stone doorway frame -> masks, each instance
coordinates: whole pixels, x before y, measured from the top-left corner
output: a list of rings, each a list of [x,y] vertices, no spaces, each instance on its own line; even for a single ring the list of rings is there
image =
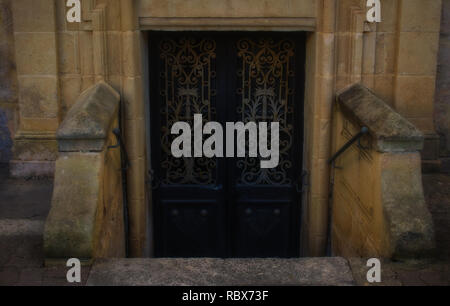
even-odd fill
[[[324,254],[326,241],[326,231],[327,223],[326,212],[328,205],[327,201],[328,169],[325,162],[328,157],[329,151],[320,152],[322,146],[330,148],[329,144],[331,132],[331,102],[334,90],[334,26],[328,29],[329,33],[323,33],[319,30],[327,30],[321,22],[322,18],[232,18],[215,18],[141,17],[139,22],[141,53],[142,73],[146,119],[146,133],[149,133],[149,112],[147,108],[150,102],[148,88],[145,84],[149,81],[148,60],[148,43],[151,38],[151,31],[278,31],[307,32],[306,45],[305,86],[304,109],[304,139],[303,168],[309,173],[310,187],[302,196],[301,240],[300,256],[319,256]],[[322,11],[322,6],[317,11],[318,16],[324,15],[334,18],[335,14],[328,11]],[[147,254],[152,254],[152,244],[150,232],[148,232],[147,243],[150,247]],[[147,137],[146,146],[148,165],[150,158],[150,145]],[[327,99],[329,109],[319,105],[320,99]],[[150,212],[147,216],[148,231],[152,228]],[[327,56],[319,65],[318,53]],[[327,130],[322,130],[323,120],[326,120]],[[148,203],[151,208],[151,195],[148,195]],[[333,25],[333,21],[327,20],[328,24]],[[327,10],[335,10],[330,5]],[[311,213],[308,208],[313,205]],[[322,115],[329,116],[324,119]]]
[[[150,75],[149,52],[148,47],[151,40],[152,31],[161,33],[166,31],[172,33],[177,32],[190,31],[198,33],[207,32],[238,32],[242,33],[246,32],[253,33],[263,32],[267,33],[268,29],[263,25],[266,23],[271,25],[269,32],[288,32],[291,36],[297,33],[306,33],[304,51],[306,58],[306,41],[307,36],[313,34],[312,29],[314,29],[315,20],[311,18],[286,18],[297,20],[297,24],[291,20],[281,20],[278,18],[262,18],[265,20],[260,22],[259,18],[243,18],[236,22],[235,18],[220,18],[221,22],[216,26],[212,26],[209,18],[199,18],[195,19],[187,18],[141,18],[141,52],[143,69],[142,73],[145,109],[146,157],[148,169],[152,169],[151,160],[151,138],[150,125],[151,109],[150,111],[151,96],[149,91]],[[154,238],[152,232],[153,226],[153,202],[150,194],[147,199],[149,208],[147,219],[147,238],[145,254],[152,258],[154,254]],[[303,156],[306,151],[305,140],[302,144]],[[304,167],[304,159],[302,162],[302,169],[298,169],[300,176]],[[305,131],[305,122],[306,118],[304,113],[303,124],[303,130]],[[302,243],[300,240],[300,253],[303,257],[302,247]],[[300,234],[304,230],[300,220]],[[302,202],[308,198],[300,196]],[[306,83],[306,64],[305,66],[305,85]],[[208,20],[205,25],[204,20]],[[152,188],[147,185],[147,189]]]

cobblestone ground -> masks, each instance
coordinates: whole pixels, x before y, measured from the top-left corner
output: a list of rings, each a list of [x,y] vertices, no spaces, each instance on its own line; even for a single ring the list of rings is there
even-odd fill
[[[28,180],[13,180],[6,176],[7,170],[0,168],[0,285],[42,285],[46,286],[59,285],[69,285],[66,280],[67,267],[43,267],[42,237],[44,222],[50,208],[51,195],[53,182],[49,179],[35,178]],[[382,261],[382,285],[450,285],[450,176],[441,174],[429,174],[424,176],[424,184],[427,201],[435,224],[438,252],[435,258],[404,262],[398,262]],[[358,258],[349,260],[354,277],[358,285],[368,285],[366,278],[367,267],[365,266],[366,260]],[[86,283],[91,267],[82,267],[82,286]]]

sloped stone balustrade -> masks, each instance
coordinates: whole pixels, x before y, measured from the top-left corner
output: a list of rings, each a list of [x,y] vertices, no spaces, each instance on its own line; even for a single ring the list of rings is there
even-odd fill
[[[356,84],[338,93],[334,114],[334,153],[364,126],[369,129],[369,133],[338,158],[333,169],[331,181],[333,186],[332,205],[332,248],[334,254],[349,257],[383,256],[389,258],[420,257],[431,253],[434,247],[434,235],[431,215],[427,208],[424,197],[422,182],[420,150],[423,146],[424,136],[417,128],[369,90],[362,85]]]
[[[125,257],[125,251],[122,194],[121,164],[120,149],[111,147],[118,143],[112,131],[118,126],[118,113],[120,97],[115,90],[104,82],[100,82],[82,93],[62,123],[57,132],[57,136],[59,148],[59,156],[56,162],[55,176],[51,210],[45,224],[44,241],[44,250],[47,263],[75,257],[86,261],[90,261],[95,258],[116,257]]]

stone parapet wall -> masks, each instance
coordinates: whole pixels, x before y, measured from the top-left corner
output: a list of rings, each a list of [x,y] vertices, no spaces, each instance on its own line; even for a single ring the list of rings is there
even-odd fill
[[[45,224],[44,241],[45,256],[48,262],[75,257],[84,260],[90,260],[95,258],[118,257],[125,257],[125,237],[122,188],[122,168],[120,148],[115,146],[118,141],[113,133],[113,129],[118,127],[119,96],[108,84],[100,83],[82,93],[82,94],[68,114],[58,130],[59,156],[56,162],[55,178],[51,210]]]
[[[369,129],[369,133],[343,153],[335,162],[331,181],[333,185],[332,202],[332,249],[335,254],[347,257],[412,257],[426,254],[434,248],[434,235],[431,217],[425,203],[422,184],[420,151],[423,145],[423,134],[385,103],[362,85],[354,85],[339,94],[334,116],[336,144],[339,149],[364,126]]]

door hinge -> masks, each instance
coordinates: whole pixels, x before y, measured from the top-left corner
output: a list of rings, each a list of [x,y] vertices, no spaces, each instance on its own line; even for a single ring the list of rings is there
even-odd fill
[[[306,192],[306,191],[309,186],[309,174],[305,169],[297,181],[295,186],[296,188],[297,193],[302,193]],[[300,180],[301,187],[300,188],[299,181]]]
[[[155,174],[155,171],[152,169],[148,171],[148,175],[150,176],[148,179],[149,182],[152,190],[155,190],[159,188],[160,187],[160,183],[159,178],[158,180]]]

